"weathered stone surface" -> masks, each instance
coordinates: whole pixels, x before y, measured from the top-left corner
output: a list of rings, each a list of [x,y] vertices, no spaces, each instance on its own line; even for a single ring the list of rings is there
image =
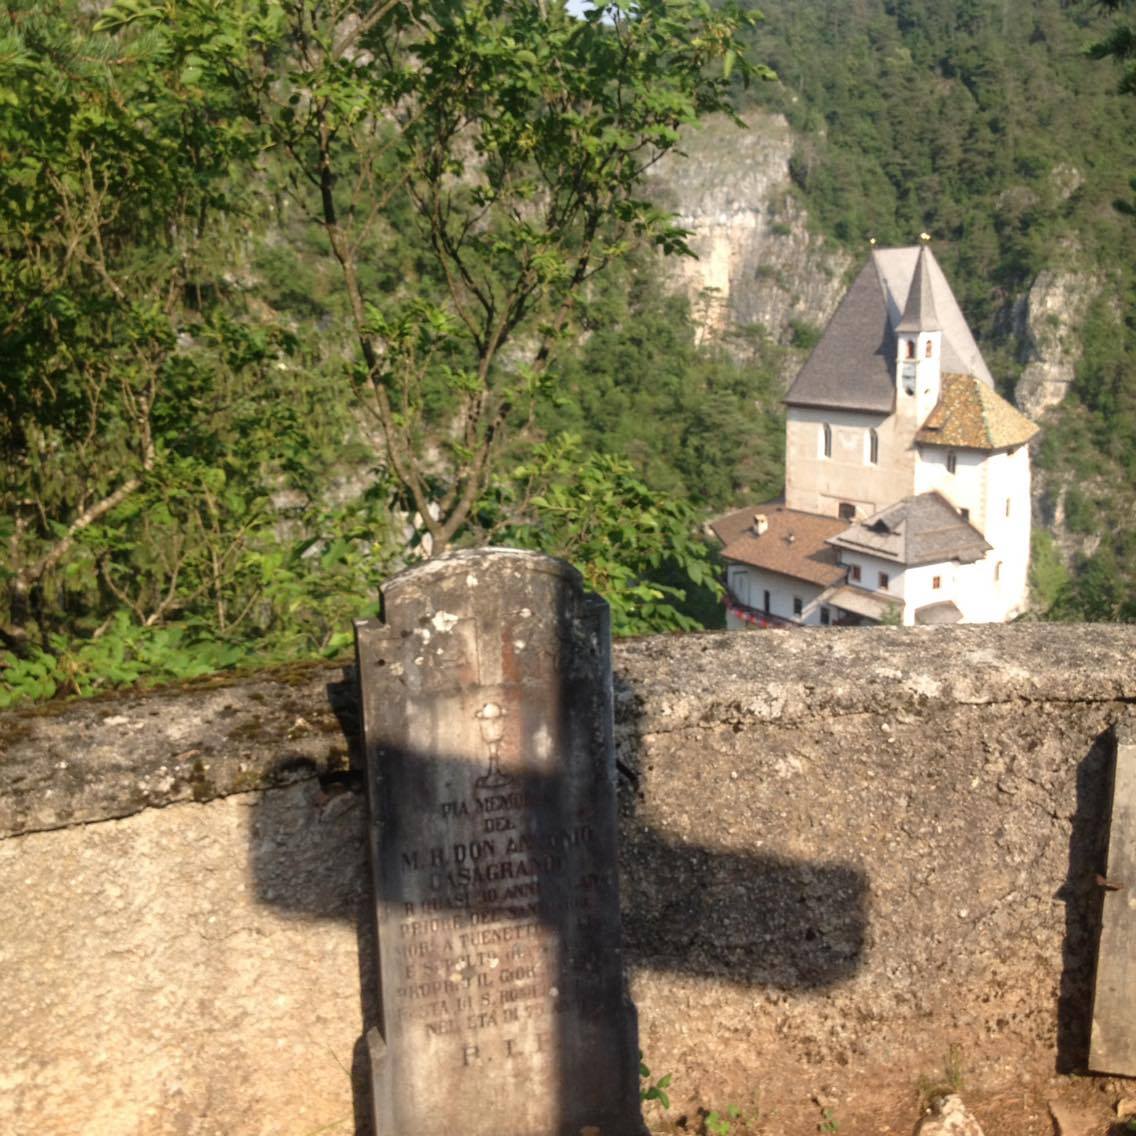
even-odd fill
[[[1041,270],[1026,294],[1015,302],[1010,317],[1025,366],[1017,382],[1014,394],[1016,404],[1029,417],[1036,418],[1063,400],[1072,382],[1081,351],[1080,332],[1090,305],[1102,289],[1102,281],[1082,267],[1083,258],[1077,248],[1067,245],[1060,252],[1061,266]]]
[[[1093,880],[1104,812],[1109,726],[1129,717],[1136,676],[1129,630],[1019,625],[910,633],[886,630],[708,636],[684,641],[681,652],[660,638],[622,645],[617,656],[617,736],[620,758],[637,780],[624,801],[621,858],[626,948],[641,1025],[641,1043],[654,1068],[681,1071],[676,1083],[704,1102],[740,1101],[751,1089],[757,1053],[762,1097],[777,1096],[786,1131],[810,1131],[816,1119],[804,1105],[793,1115],[770,1084],[797,1085],[801,1096],[826,1083],[840,1096],[841,1131],[867,1131],[887,1085],[898,1104],[953,1041],[961,1042],[986,1087],[1016,1085],[1019,1074],[1085,1067],[1099,891]]]
[[[241,681],[230,679],[46,706],[0,715],[0,837],[125,816],[180,801],[204,801],[320,775],[343,773],[348,767],[348,734],[353,733],[357,710],[342,668],[292,666]]]
[[[1117,732],[1109,798],[1107,871],[1096,878],[1102,889],[1102,915],[1096,969],[1089,1066],[1095,1071],[1136,1077],[1136,891],[1136,732],[1129,726]]]
[[[916,1136],[983,1136],[982,1130],[974,1116],[970,1113],[959,1096],[955,1094],[951,1094],[934,1103],[930,1114],[924,1117],[916,1128]]]
[[[583,592],[579,574],[567,564],[538,554],[490,549],[450,555],[399,575],[384,587],[384,623],[360,623],[357,632],[374,855],[382,1003],[381,1035],[373,1031],[375,1128],[386,1136],[574,1136],[586,1129],[608,1136],[639,1134],[636,1034],[624,987],[616,873],[616,816],[609,622],[605,603]]]
[[[1049,1111],[1056,1130],[1055,1136],[1091,1136],[1101,1128],[1098,1115],[1091,1110],[1075,1106],[1062,1101],[1053,1100],[1048,1103]]]
[[[8,1136],[271,1136],[320,1132],[340,1136],[355,1132],[351,1086],[352,1054],[363,1023],[357,923],[366,919],[366,866],[362,855],[366,807],[357,793],[326,801],[313,781],[289,788],[144,811],[131,818],[0,840],[0,1053],[0,1130]]]
[[[1136,628],[1024,625],[984,628],[843,630],[654,638],[616,644],[616,727],[622,776],[620,873],[627,955],[646,1057],[656,1075],[672,1073],[675,1110],[758,1103],[785,1135],[817,1131],[816,1091],[824,1088],[843,1136],[877,1136],[887,1114],[895,1132],[910,1132],[916,1080],[939,1067],[950,1043],[964,1046],[967,1103],[998,1136],[1031,1136],[1044,1130],[1052,1067],[1084,1068],[1088,1031],[1110,727],[1135,716]],[[0,839],[0,1038],[0,1130],[18,1136],[220,1136],[353,1130],[352,1045],[379,1011],[359,1003],[375,953],[365,904],[365,825],[360,787],[321,770],[319,749],[285,775],[305,783],[194,803],[185,784],[122,802],[99,783],[99,761],[119,786],[202,737],[220,764],[245,762],[244,775],[272,784],[304,744],[347,749],[325,695],[343,672],[327,668],[294,687],[267,677],[199,694],[158,693],[0,717],[0,803],[18,791],[33,828],[66,827]],[[992,1128],[991,1102],[1013,1100],[1016,1113]],[[256,737],[226,734],[229,725],[249,721],[257,708]],[[330,728],[289,738],[297,718]],[[82,764],[81,780],[53,768],[62,759]],[[365,1088],[364,1063],[355,1058],[356,1092]]]
[[[749,130],[724,117],[713,117],[683,132],[682,158],[667,157],[649,171],[648,186],[663,206],[676,212],[680,224],[691,232],[689,243],[697,258],[671,258],[664,268],[685,287],[701,335],[718,336],[727,331],[764,329],[776,341],[788,342],[793,320],[823,326],[841,298],[850,258],[808,228],[806,214],[792,193],[789,166],[795,141],[784,117],[755,110],[748,113]]]

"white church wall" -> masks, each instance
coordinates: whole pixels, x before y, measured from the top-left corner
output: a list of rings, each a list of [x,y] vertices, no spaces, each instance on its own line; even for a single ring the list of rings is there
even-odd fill
[[[819,586],[747,565],[729,564],[727,574],[729,590],[737,600],[759,614],[767,614],[781,620],[796,621],[795,601],[800,600],[802,611],[815,601],[823,589]],[[727,629],[743,629],[754,625],[727,611]],[[802,622],[809,624],[819,624],[821,620],[819,609],[814,609]],[[766,592],[769,602],[766,607]]]
[[[954,561],[909,567],[905,573],[905,593],[906,603],[903,622],[914,625],[917,610],[936,603],[954,602],[962,611],[960,565]]]
[[[882,558],[840,549],[840,562],[850,569],[848,582],[857,587],[901,600],[904,593],[903,574],[903,566]],[[882,586],[880,578],[882,574],[887,576],[887,587]]]
[[[970,623],[1001,622],[1005,617],[1006,606],[999,583],[994,577],[999,574],[998,561],[989,555],[982,560],[971,564],[961,565],[959,571],[959,595],[958,604],[963,613],[963,622]]]
[[[1014,451],[995,454],[988,459],[987,480],[988,517],[983,536],[993,547],[986,559],[993,565],[999,565],[996,582],[991,578],[993,589],[991,610],[999,612],[993,619],[1010,618],[1024,610],[1028,602],[1028,573],[1031,525],[1030,480],[1029,456],[1027,447],[1021,446]]]
[[[919,446],[916,464],[915,494],[937,491],[958,509],[968,509],[970,523],[982,533],[985,527],[987,506],[986,491],[986,460],[988,455],[981,451],[960,449],[952,450],[936,446]],[[951,454],[954,458],[954,472],[950,468]]]

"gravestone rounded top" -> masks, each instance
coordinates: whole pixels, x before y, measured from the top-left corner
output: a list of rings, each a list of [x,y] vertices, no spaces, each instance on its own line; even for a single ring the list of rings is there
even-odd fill
[[[409,587],[427,591],[449,578],[464,576],[469,587],[476,587],[484,578],[497,580],[503,575],[516,578],[534,574],[551,575],[562,579],[577,590],[582,590],[583,581],[579,571],[566,561],[535,551],[505,547],[487,547],[450,552],[421,564],[406,569],[390,579],[381,588],[386,602],[397,602],[400,592]]]

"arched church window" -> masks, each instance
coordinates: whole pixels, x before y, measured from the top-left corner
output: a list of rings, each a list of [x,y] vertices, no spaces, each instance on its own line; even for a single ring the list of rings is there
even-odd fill
[[[926,341],[925,350],[925,357],[930,358],[933,352],[933,343],[930,338]]]
[[[870,464],[879,464],[879,437],[876,429],[872,428],[869,431],[869,460]]]
[[[906,342],[906,359],[915,359],[916,355],[916,345],[914,340],[908,339]]]
[[[831,458],[832,454],[832,429],[830,425],[825,423],[822,428],[822,453],[825,458]]]

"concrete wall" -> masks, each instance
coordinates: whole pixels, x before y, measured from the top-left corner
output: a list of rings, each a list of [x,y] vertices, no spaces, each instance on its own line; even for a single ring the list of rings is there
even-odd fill
[[[1108,729],[1134,715],[1136,629],[1019,625],[941,629],[840,629],[648,638],[616,646],[617,737],[623,774],[621,871],[626,947],[643,1048],[655,1073],[673,1073],[676,1107],[757,1104],[778,1133],[815,1133],[822,1105],[833,1109],[842,1135],[902,1130],[880,1123],[887,1108],[914,1110],[917,1081],[939,1068],[948,1045],[962,1045],[972,1103],[1011,1098],[1022,1117],[1057,1069],[1085,1062],[1109,763]],[[355,1132],[363,1081],[357,1039],[376,1013],[364,843],[366,809],[350,764],[351,692],[338,670],[302,670],[0,717],[0,975],[0,1131],[15,1136],[315,1134]],[[1047,1131],[1043,1108],[1036,1126],[991,1128],[1004,1134]]]

